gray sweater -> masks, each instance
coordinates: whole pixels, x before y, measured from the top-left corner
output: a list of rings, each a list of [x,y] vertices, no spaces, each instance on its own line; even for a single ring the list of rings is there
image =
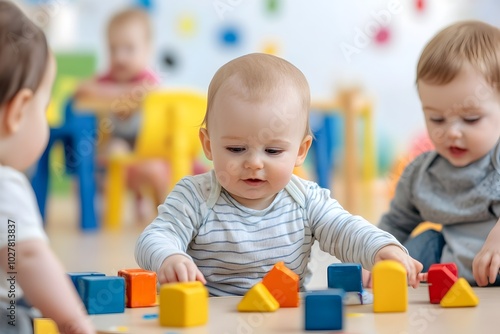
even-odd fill
[[[440,262],[455,262],[458,267],[460,277],[464,277],[471,283],[475,283],[472,273],[472,263],[475,256],[481,249],[489,233],[500,217],[500,141],[494,149],[481,159],[465,167],[455,167],[434,151],[427,152],[419,156],[406,168],[401,177],[389,210],[382,218],[379,224],[380,228],[391,233],[402,243],[406,241],[413,230],[420,222],[427,221],[443,224],[442,232],[446,242]]]

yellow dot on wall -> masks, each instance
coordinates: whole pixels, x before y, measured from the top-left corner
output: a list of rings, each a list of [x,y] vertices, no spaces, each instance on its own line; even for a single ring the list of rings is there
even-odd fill
[[[194,35],[196,31],[196,21],[194,17],[192,15],[188,14],[183,14],[178,18],[177,23],[177,29],[182,36],[189,37]]]
[[[263,45],[262,52],[268,54],[273,55],[277,55],[279,50],[277,43],[272,42],[268,42]]]

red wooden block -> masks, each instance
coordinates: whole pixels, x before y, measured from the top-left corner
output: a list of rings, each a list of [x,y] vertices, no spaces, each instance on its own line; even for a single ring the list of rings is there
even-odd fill
[[[434,264],[429,268],[427,280],[429,284],[429,291],[430,303],[439,304],[441,300],[457,280],[457,276],[444,264]]]
[[[434,268],[432,267],[439,268],[446,267],[452,274],[458,278],[459,277],[458,273],[458,269],[456,264],[452,262],[448,263],[444,263],[434,264],[429,268]]]
[[[139,269],[122,269],[117,274],[125,279],[126,291],[126,306],[130,308],[154,306],[156,303],[156,272]]]

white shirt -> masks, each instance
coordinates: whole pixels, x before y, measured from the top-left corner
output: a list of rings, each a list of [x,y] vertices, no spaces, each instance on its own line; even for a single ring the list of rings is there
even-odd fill
[[[29,239],[41,239],[46,241],[47,237],[43,229],[42,220],[33,190],[25,175],[18,171],[12,168],[0,165],[0,249],[8,246],[8,256],[10,256],[9,267],[9,272],[0,268],[0,300],[9,301],[13,299],[19,299],[22,295],[22,290],[16,284],[15,289],[11,289],[10,283],[6,280],[13,275],[8,273],[17,273],[16,269],[19,261],[16,257],[19,243]],[[14,291],[14,295],[8,291]]]
[[[392,235],[382,231],[359,216],[353,216],[342,208],[338,202],[330,197],[330,190],[320,188],[316,183],[293,176],[286,188],[279,192],[269,207],[263,210],[250,209],[238,203],[217,182],[215,174],[213,171],[204,174],[185,178],[177,184],[164,203],[158,207],[158,217],[146,228],[137,241],[135,256],[138,263],[142,268],[157,271],[167,256],[181,254],[191,257],[207,280],[207,287],[211,295],[242,295],[255,284],[279,261],[284,261],[287,267],[299,275],[302,291],[310,273],[308,266],[312,244],[317,240],[321,249],[335,256],[344,262],[361,263],[367,270],[373,266],[375,255],[379,249],[389,244],[396,244],[404,249]]]

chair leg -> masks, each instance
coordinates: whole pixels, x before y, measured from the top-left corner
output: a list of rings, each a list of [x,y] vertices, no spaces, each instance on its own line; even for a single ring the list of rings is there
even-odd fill
[[[42,218],[44,225],[45,223],[46,202],[49,179],[49,156],[51,147],[53,143],[50,139],[48,145],[38,162],[36,170],[31,182],[37,201]]]
[[[104,225],[109,229],[118,229],[120,226],[122,221],[123,203],[124,195],[126,191],[126,169],[123,164],[119,159],[110,159],[108,164],[106,192],[106,203]]]
[[[94,203],[96,190],[94,167],[94,147],[92,142],[92,145],[88,145],[90,151],[84,153],[80,158],[80,160],[76,167],[79,180],[80,201],[81,207],[81,226],[82,230],[92,230],[97,228],[97,220]]]

